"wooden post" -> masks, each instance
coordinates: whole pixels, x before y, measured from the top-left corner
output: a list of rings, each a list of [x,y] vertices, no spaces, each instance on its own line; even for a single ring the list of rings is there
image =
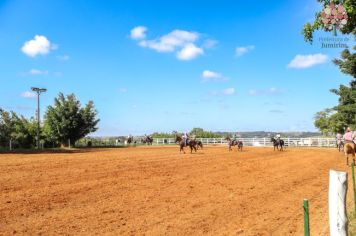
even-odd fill
[[[352,161],[352,173],[353,189],[354,205],[354,217],[356,217],[356,192],[355,181],[354,166],[354,161]]]
[[[306,199],[304,199],[303,203],[304,219],[304,236],[310,236],[309,218],[309,207],[308,200]]]

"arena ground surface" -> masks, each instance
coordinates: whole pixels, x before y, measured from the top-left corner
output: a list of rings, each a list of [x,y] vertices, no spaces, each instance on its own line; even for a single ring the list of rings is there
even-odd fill
[[[78,235],[168,235],[198,235],[202,234],[219,235],[303,235],[303,217],[302,202],[304,198],[309,198],[311,235],[328,235],[328,188],[329,170],[333,169],[351,172],[345,164],[345,157],[335,149],[303,149],[291,148],[281,152],[268,148],[245,147],[242,153],[235,149],[230,153],[226,147],[207,147],[192,154],[179,154],[178,145],[168,147],[140,147],[109,149],[84,149],[69,153],[46,153],[0,154],[0,235],[19,234],[33,234],[51,235],[55,234]],[[352,194],[348,190],[348,200],[351,210]],[[351,175],[349,175],[349,186],[351,186]]]

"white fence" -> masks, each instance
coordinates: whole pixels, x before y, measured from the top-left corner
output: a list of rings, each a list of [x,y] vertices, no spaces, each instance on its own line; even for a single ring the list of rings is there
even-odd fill
[[[285,141],[285,146],[296,147],[336,147],[336,139],[332,138],[281,138]],[[272,142],[271,142],[270,138],[238,138],[238,140],[242,141],[245,146],[258,146],[262,147],[267,146],[272,146]],[[196,139],[207,145],[214,144],[227,144],[227,141],[223,138],[196,138]],[[170,138],[165,139],[163,138],[155,138],[153,144],[158,145],[175,144],[174,139]]]
[[[294,147],[336,147],[336,139],[332,138],[295,138],[283,137],[284,143],[285,141],[285,146]],[[259,147],[272,146],[272,142],[271,142],[270,138],[266,137],[267,138],[238,138],[238,140],[242,141],[245,146],[254,146]],[[123,140],[108,140],[104,139],[97,140],[91,144],[93,147],[108,146],[119,146],[126,145]],[[195,138],[200,141],[205,145],[227,145],[227,141],[223,138]],[[154,138],[153,145],[171,145],[175,144],[175,138]],[[134,137],[134,141],[136,141],[130,145],[141,145],[140,137]],[[75,143],[77,147],[86,146],[86,142]]]

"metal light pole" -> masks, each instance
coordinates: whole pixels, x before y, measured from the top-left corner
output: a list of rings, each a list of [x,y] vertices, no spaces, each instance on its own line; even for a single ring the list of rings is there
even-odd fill
[[[37,149],[39,149],[40,145],[39,146],[40,134],[40,94],[47,91],[47,89],[43,88],[31,87],[32,91],[36,92],[37,94],[37,123],[38,121],[37,128]]]

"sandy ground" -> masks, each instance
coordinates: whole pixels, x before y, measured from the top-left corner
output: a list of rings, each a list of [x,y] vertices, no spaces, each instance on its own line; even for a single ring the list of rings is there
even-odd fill
[[[312,235],[328,235],[328,213],[327,206],[329,169],[348,171],[343,155],[334,149],[288,149],[283,152],[273,151],[273,148],[244,148],[244,152],[228,151],[226,147],[206,147],[194,154],[179,154],[178,147],[144,147],[113,149],[82,150],[75,153],[33,154],[0,154],[0,235],[18,234],[23,235],[104,235],[283,235],[303,235],[303,217],[302,202],[305,197],[309,199]],[[348,201],[352,201],[350,191]]]

